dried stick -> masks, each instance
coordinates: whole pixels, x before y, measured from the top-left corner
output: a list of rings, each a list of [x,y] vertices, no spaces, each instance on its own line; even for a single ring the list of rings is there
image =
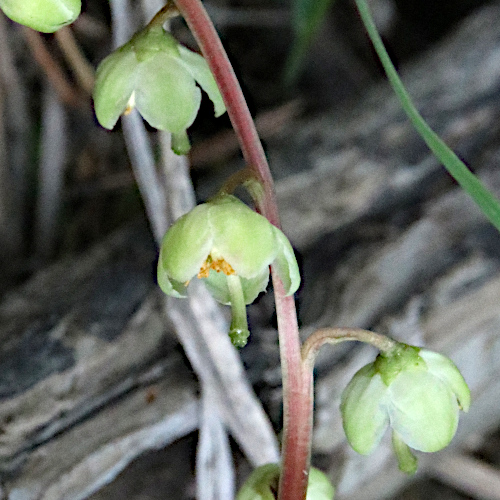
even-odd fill
[[[67,143],[67,128],[65,110],[56,93],[50,86],[46,86],[43,105],[41,151],[38,175],[38,191],[36,217],[36,249],[40,256],[46,258],[51,255],[55,247],[60,209],[62,205],[62,194]]]
[[[67,26],[55,32],[54,36],[66,59],[73,70],[78,81],[83,90],[89,94],[92,93],[94,85],[94,69],[87,60],[76,41],[71,28]]]
[[[59,95],[62,101],[71,106],[78,107],[82,105],[82,100],[80,95],[68,81],[58,64],[47,49],[41,35],[37,32],[25,26],[21,27],[23,35],[29,46],[35,59],[42,68],[51,84],[52,84]]]

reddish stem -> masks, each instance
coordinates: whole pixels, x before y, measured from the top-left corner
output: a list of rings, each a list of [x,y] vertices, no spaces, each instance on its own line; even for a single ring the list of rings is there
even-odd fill
[[[255,173],[261,181],[265,191],[263,200],[257,200],[259,210],[270,222],[279,227],[279,218],[273,181],[266,158],[253,121],[238,81],[217,33],[209,17],[200,0],[175,0],[178,9],[190,28],[216,80],[227,109],[228,114],[239,141],[246,163]]]
[[[279,500],[300,500],[305,499],[307,490],[310,462],[312,431],[313,407],[313,378],[311,369],[301,362],[301,346],[298,333],[296,311],[293,296],[285,296],[283,286],[277,275],[273,273],[273,283],[276,300],[276,304],[280,345],[281,366],[283,382],[283,390],[284,428],[282,448],[282,464],[279,489]]]
[[[287,297],[280,279],[273,272],[273,281],[278,323],[280,350],[283,378],[284,425],[282,451],[282,463],[279,492],[278,496],[279,500],[304,500],[306,496],[311,447],[313,398],[312,385],[312,371],[304,368],[301,357],[301,349],[294,301],[293,297]],[[274,184],[267,161],[252,118],[235,74],[215,29],[200,0],[175,0],[178,9],[190,28],[216,80],[226,106],[233,127],[238,137],[245,160],[248,166],[262,183],[264,193],[262,198],[255,200],[259,210],[273,225],[280,226]]]

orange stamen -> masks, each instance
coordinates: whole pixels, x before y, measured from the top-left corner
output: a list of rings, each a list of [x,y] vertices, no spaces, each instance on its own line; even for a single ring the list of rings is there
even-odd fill
[[[199,278],[204,278],[208,277],[211,269],[217,272],[222,272],[226,275],[232,275],[236,274],[232,266],[223,259],[219,259],[215,260],[209,255],[204,263],[203,263],[197,276]]]

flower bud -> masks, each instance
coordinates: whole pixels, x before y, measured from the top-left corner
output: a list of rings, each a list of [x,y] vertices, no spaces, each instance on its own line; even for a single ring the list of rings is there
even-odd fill
[[[393,440],[401,468],[409,472],[413,471],[412,459],[405,447],[425,452],[439,451],[450,443],[457,430],[459,410],[467,411],[470,405],[470,391],[462,376],[454,364],[447,358],[437,353],[411,346],[401,344],[393,353],[378,356],[374,363],[368,364],[356,373],[342,394],[341,407],[344,428],[348,441],[356,452],[363,454],[370,454],[378,444],[388,426],[392,427],[395,434]]]
[[[8,17],[14,21],[34,29],[41,32],[51,33],[56,31],[60,28],[75,21],[80,14],[81,6],[81,0],[0,0],[0,7]]]
[[[279,482],[280,468],[278,464],[266,464],[255,469],[243,485],[237,495],[236,500],[275,500]],[[334,488],[326,475],[318,469],[311,467],[309,471],[309,476],[306,500],[333,500],[334,496]]]
[[[204,58],[200,55],[180,45],[172,35],[159,26],[149,26],[137,34],[127,43],[108,56],[98,67],[94,92],[94,101],[96,116],[100,124],[105,128],[112,129],[120,116],[136,108],[149,124],[158,129],[171,132],[174,152],[184,155],[189,149],[189,142],[187,138],[186,130],[193,122],[199,110],[201,99],[201,93],[196,83],[200,85],[213,102],[216,116],[222,115],[225,111],[225,106],[215,81]]]

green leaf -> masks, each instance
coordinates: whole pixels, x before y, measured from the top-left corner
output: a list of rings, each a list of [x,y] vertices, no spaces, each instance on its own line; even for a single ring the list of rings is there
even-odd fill
[[[500,231],[500,202],[467,167],[433,130],[428,125],[417,110],[397,73],[385,48],[381,38],[377,30],[369,9],[366,0],[355,0],[365,27],[381,62],[391,85],[408,117],[417,131],[437,158],[441,161],[450,174],[472,198],[492,224]]]
[[[295,36],[285,67],[285,82],[290,85],[294,82],[298,75],[310,45],[319,29],[329,7],[333,4],[334,0],[293,0],[292,9],[293,15],[292,20],[292,24]]]

